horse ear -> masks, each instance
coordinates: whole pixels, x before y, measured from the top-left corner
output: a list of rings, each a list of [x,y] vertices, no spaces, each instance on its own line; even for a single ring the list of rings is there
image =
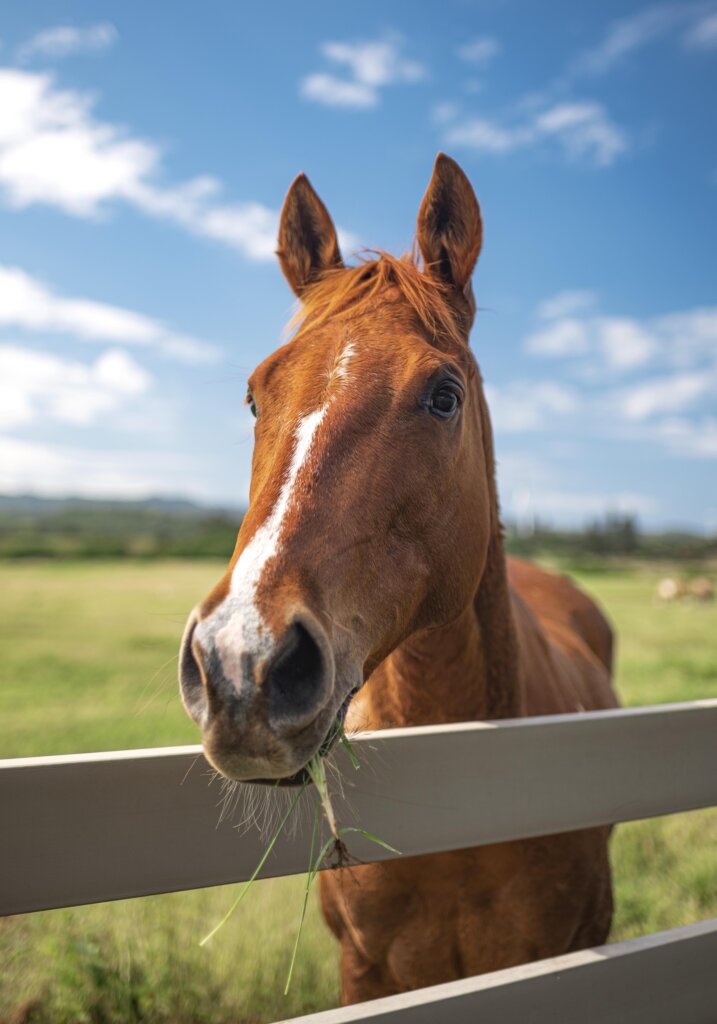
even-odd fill
[[[470,279],[482,245],[482,221],[479,205],[469,180],[458,164],[442,152],[436,158],[432,177],[418,212],[417,239],[427,271],[464,292],[470,292]]]
[[[289,189],[281,211],[277,255],[283,272],[294,293],[299,297],[307,286],[316,281],[326,269],[343,267],[336,230],[328,211],[304,174],[300,174],[294,180]]]

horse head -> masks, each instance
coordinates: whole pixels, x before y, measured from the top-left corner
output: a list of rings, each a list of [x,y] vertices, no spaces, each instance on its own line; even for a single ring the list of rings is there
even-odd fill
[[[206,755],[218,770],[231,779],[300,781],[303,767],[317,751],[326,752],[352,698],[376,667],[412,633],[450,622],[473,600],[495,524],[491,433],[478,369],[467,343],[475,309],[470,281],[482,242],[481,215],[470,183],[456,163],[440,154],[418,214],[416,257],[374,253],[354,267],[344,266],[331,217],[303,174],[291,185],[281,213],[278,256],[284,274],[301,303],[294,338],[271,354],[250,376],[247,400],[256,419],[250,501],[226,575],[190,614],[180,653],[180,684],[185,707],[202,731]]]

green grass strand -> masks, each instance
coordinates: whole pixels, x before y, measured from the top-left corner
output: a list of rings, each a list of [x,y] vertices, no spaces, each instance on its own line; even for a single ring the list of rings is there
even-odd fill
[[[284,991],[284,995],[287,996],[290,988],[296,959],[305,918],[311,886],[316,873],[314,869],[314,852],[318,833],[319,809],[317,808],[314,816],[309,857],[309,864],[303,898],[301,913]]]
[[[280,835],[294,810],[305,787],[301,786],[280,823],[251,877],[245,884],[228,911],[215,927],[200,941],[199,945],[203,946],[208,943],[219,930],[226,924],[241,902],[244,896],[258,876],[274,847]]]

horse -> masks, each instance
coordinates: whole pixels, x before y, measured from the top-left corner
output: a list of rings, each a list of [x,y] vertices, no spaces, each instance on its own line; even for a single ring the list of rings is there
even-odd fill
[[[471,183],[456,162],[439,153],[418,214],[415,250],[398,258],[383,251],[368,251],[355,266],[344,265],[331,216],[304,174],[294,179],[281,210],[277,256],[286,279],[300,302],[293,336],[250,374],[246,401],[256,418],[250,501],[227,572],[189,616],[180,651],[180,691],[187,711],[201,728],[205,755],[218,772],[232,780],[302,782],[310,757],[328,752],[337,721],[372,729],[555,714],[616,707],[611,681],[614,634],[598,606],[566,578],[505,555],[496,486],[493,440],[481,375],[468,341],[476,307],[470,280],[482,245],[482,217]],[[324,916],[340,943],[342,1003],[362,1001],[602,944],[609,932],[613,908],[607,828],[594,829],[322,872],[321,897]],[[357,884],[341,884],[349,870]]]

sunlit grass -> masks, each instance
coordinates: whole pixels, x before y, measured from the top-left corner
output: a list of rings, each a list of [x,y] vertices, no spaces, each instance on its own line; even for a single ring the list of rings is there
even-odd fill
[[[148,1021],[177,1024],[234,1024],[282,1019],[338,1003],[336,946],[323,923],[317,901],[309,900],[292,986],[287,997],[283,995],[303,899],[305,879],[297,877],[256,882],[249,897],[207,948],[198,945],[209,924],[223,917],[236,886],[228,886],[36,914],[0,920],[0,1020],[26,1001],[39,1000],[40,1008],[32,1019],[47,1024],[125,1024]]]
[[[688,600],[665,603],[657,600],[655,590],[658,580],[671,572],[662,566],[635,566],[628,571],[610,570],[585,574],[575,573],[575,579],[600,602],[614,624],[617,635],[617,687],[623,704],[632,706],[691,700],[717,696],[717,602],[703,604]]]
[[[180,635],[191,607],[217,582],[224,568],[217,562],[107,562],[67,563],[57,562],[2,563],[0,595],[0,648],[3,652],[0,694],[0,757],[79,752],[197,742],[197,731],[179,704],[177,683],[177,657]]]

